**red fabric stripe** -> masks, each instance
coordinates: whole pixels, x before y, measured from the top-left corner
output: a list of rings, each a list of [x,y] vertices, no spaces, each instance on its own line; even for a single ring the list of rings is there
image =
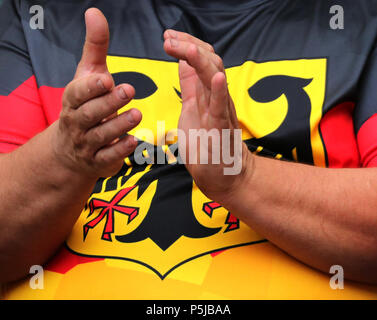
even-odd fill
[[[62,99],[63,93],[65,88],[56,88],[44,86],[39,88],[39,92],[41,99],[43,107],[44,113],[46,117],[48,125],[50,125],[58,119],[62,108]]]
[[[329,110],[324,116],[320,124],[320,128],[328,159],[328,166],[331,168],[356,168],[361,166],[359,153],[356,139],[354,131],[353,116],[354,103],[350,102],[345,102]]]
[[[66,247],[63,246],[59,252],[51,260],[45,267],[46,270],[51,271],[62,274],[65,274],[76,266],[80,264],[88,263],[98,261],[105,260],[102,258],[93,258],[76,255],[67,250]]]
[[[358,132],[357,139],[359,150],[361,157],[362,167],[377,167],[377,114],[375,114],[365,122]]]
[[[34,136],[45,129],[47,125],[37,88],[35,76],[32,76],[7,96],[0,96],[0,152],[5,153],[13,150],[17,147],[25,143]]]
[[[15,144],[6,143],[0,142],[0,153],[9,153],[13,151],[19,147],[19,145]]]

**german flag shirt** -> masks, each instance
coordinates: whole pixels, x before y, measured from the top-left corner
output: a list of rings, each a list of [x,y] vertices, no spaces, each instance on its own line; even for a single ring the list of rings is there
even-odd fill
[[[347,282],[344,290],[332,290],[329,284],[331,275],[318,272],[285,254],[223,207],[202,194],[183,165],[176,160],[178,156],[173,144],[164,143],[166,133],[177,128],[181,105],[178,62],[163,51],[163,32],[169,28],[189,33],[211,44],[223,59],[230,93],[234,101],[243,137],[252,152],[260,155],[331,168],[377,167],[377,0],[239,0],[235,1],[223,0],[67,0],[63,1],[31,0],[4,0],[0,8],[0,153],[11,152],[45,129],[59,118],[63,89],[72,79],[81,56],[85,35],[84,12],[91,7],[98,7],[109,20],[111,40],[107,58],[108,67],[117,83],[130,83],[136,90],[136,98],[119,112],[136,107],[144,114],[140,127],[130,132],[151,145],[151,151],[133,155],[125,159],[123,167],[114,177],[100,177],[70,234],[61,248],[44,266],[44,290],[32,290],[28,278],[6,286],[4,299],[315,299],[377,299],[377,287]],[[149,157],[162,152],[168,161],[164,164],[138,164],[137,157]],[[139,129],[152,129],[154,138],[141,135]],[[40,17],[36,20],[38,8],[43,10]],[[163,131],[158,124],[164,122]]]

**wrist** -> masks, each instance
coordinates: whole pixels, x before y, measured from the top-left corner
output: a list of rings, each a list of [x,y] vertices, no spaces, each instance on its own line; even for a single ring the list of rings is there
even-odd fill
[[[214,200],[219,203],[224,207],[230,210],[237,207],[241,200],[249,197],[252,191],[251,187],[253,184],[252,180],[253,180],[255,169],[256,156],[251,153],[243,142],[242,154],[241,169],[240,173],[235,176],[232,182],[226,192],[217,196]]]

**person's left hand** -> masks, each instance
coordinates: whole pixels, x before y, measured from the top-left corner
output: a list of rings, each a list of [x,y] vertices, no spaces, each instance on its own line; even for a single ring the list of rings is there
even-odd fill
[[[185,164],[196,184],[206,196],[213,200],[221,203],[234,194],[251,168],[252,156],[247,147],[242,141],[241,133],[237,135],[235,130],[240,129],[233,101],[229,94],[225,72],[222,60],[214,51],[212,46],[186,33],[171,30],[167,30],[164,34],[165,41],[164,48],[167,53],[179,60],[179,72],[182,102],[182,110],[178,127],[184,134],[184,138],[178,134],[179,152],[186,155]],[[191,140],[189,142],[190,129],[204,129],[201,134],[218,132],[218,137],[214,135],[208,144],[204,143],[194,146]],[[189,161],[195,159],[199,163],[202,155],[208,156],[208,164],[196,164]],[[211,142],[218,141],[219,150],[213,150],[221,156],[215,161],[212,151],[215,146]],[[224,154],[228,154],[234,157],[232,164],[228,160],[224,159]],[[232,175],[225,172],[231,172],[230,167],[234,167],[236,171]],[[229,136],[225,135],[223,129],[228,129]]]

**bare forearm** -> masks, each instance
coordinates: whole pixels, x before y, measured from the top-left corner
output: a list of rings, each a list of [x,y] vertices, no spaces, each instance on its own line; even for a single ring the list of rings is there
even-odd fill
[[[0,210],[0,282],[13,280],[27,273],[31,265],[44,263],[64,240],[72,228],[90,194],[96,179],[84,178],[77,173],[62,166],[54,158],[50,140],[52,131],[51,127],[14,152],[0,157],[0,197],[1,201]]]
[[[106,64],[106,58],[109,41],[109,29],[106,19],[100,11],[92,8],[86,12],[85,18],[86,26],[86,39],[81,60],[78,65],[74,79],[66,87],[63,94],[59,120],[45,131],[11,154],[0,156],[0,283],[18,278],[25,274],[31,265],[43,263],[64,240],[72,228],[99,177],[107,177],[115,175],[123,166],[125,158],[134,152],[138,142],[130,135],[124,135],[140,123],[142,116],[138,110],[130,109],[118,116],[118,111],[130,102],[135,94],[135,89],[129,84],[120,84],[116,86]]]
[[[377,169],[327,169],[251,156],[250,155],[242,185],[223,204],[242,220],[279,247],[300,260],[316,268],[328,272],[331,265],[343,265],[346,277],[356,280],[370,282],[377,282]]]

